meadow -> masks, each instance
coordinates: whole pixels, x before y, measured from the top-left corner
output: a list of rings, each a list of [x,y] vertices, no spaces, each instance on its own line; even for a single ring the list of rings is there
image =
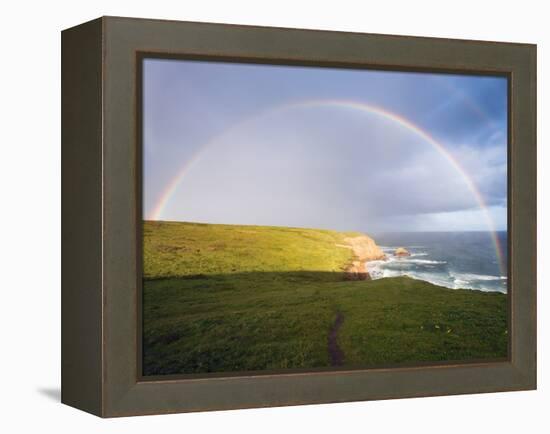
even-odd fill
[[[296,228],[145,221],[144,225],[143,340],[143,375],[186,374],[216,372],[329,368],[334,366],[367,367],[420,363],[502,359],[507,356],[507,296],[501,293],[449,289],[405,277],[357,281],[344,280],[345,269],[354,259],[352,250],[341,247],[346,237],[362,235],[358,233]]]

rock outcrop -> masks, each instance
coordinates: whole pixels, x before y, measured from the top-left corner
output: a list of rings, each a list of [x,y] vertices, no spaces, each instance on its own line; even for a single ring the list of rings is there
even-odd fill
[[[410,254],[406,249],[402,247],[399,247],[395,250],[394,255],[394,256],[401,257],[411,256],[410,255]]]
[[[364,262],[358,261],[353,261],[346,269],[344,275],[344,280],[352,280],[356,281],[363,280],[370,280],[370,276],[367,270]]]
[[[365,235],[360,236],[344,238],[345,245],[340,244],[337,246],[351,249],[354,256],[353,262],[346,268],[344,278],[347,280],[369,280],[370,276],[366,267],[365,262],[369,261],[385,259],[385,255],[382,250],[378,247],[373,239]]]
[[[348,237],[344,238],[344,241],[349,248],[353,251],[354,255],[358,260],[363,262],[384,259],[385,255],[382,250],[378,247],[373,239],[365,235],[355,237]]]

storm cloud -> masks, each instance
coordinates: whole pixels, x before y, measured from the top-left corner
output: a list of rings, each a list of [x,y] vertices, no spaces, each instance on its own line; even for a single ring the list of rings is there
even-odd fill
[[[167,220],[311,227],[366,231],[467,230],[506,229],[507,183],[506,82],[503,78],[267,66],[157,60],[146,60],[144,82],[144,217]],[[171,182],[179,175],[179,181],[157,215],[153,215]],[[379,107],[378,112],[357,109],[334,100]],[[299,104],[314,99],[316,104]],[[391,112],[399,118],[380,113]]]

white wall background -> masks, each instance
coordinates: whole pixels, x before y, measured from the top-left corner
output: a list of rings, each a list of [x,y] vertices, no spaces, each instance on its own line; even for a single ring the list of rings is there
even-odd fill
[[[0,431],[7,433],[48,431],[89,433],[236,432],[280,433],[285,432],[350,432],[355,431],[424,433],[490,433],[549,432],[550,381],[548,352],[549,332],[549,297],[545,294],[550,278],[548,270],[550,235],[544,223],[550,219],[548,192],[550,153],[544,144],[549,134],[549,89],[543,73],[549,74],[547,54],[550,50],[549,14],[544,1],[423,1],[320,1],[277,0],[257,1],[234,0],[226,1],[102,0],[71,2],[8,0],[1,5],[0,130],[0,262],[1,266],[0,331]],[[351,31],[537,43],[539,47],[539,343],[539,391],[525,392],[354,403],[102,420],[59,404],[60,353],[60,30],[102,15],[113,15]]]

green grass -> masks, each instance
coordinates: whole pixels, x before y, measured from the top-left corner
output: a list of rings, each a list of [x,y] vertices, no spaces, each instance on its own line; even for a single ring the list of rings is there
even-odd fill
[[[344,353],[346,366],[373,366],[404,363],[493,359],[507,357],[507,298],[504,294],[442,288],[425,282],[402,277],[372,281],[344,281],[342,271],[351,259],[351,251],[335,245],[343,242],[343,238],[354,234],[323,230],[162,222],[144,222],[144,271],[143,327],[144,371],[145,375],[285,369],[316,368],[329,367],[328,334],[338,312],[343,313],[344,321],[338,333],[338,343]]]
[[[361,235],[353,232],[343,233],[335,231],[277,227],[225,225],[215,225],[195,223],[163,222],[144,222],[144,273],[146,279],[187,276],[201,274],[224,274],[252,272],[325,271],[340,272],[351,259],[351,251],[334,245],[338,243],[342,244],[346,236]]]

